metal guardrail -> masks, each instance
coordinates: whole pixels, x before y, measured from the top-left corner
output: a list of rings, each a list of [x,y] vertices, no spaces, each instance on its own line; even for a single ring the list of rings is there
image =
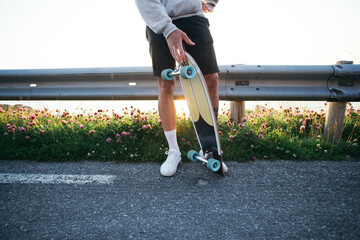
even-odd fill
[[[360,101],[360,65],[344,64],[337,65],[316,65],[312,66],[300,65],[232,65],[220,66],[219,81],[219,95],[221,100],[303,100],[350,101]],[[0,70],[0,100],[156,100],[158,96],[158,82],[152,75],[152,69],[148,67],[120,67],[118,68],[90,68],[54,69],[4,70]],[[183,95],[179,84],[176,84],[174,95],[176,99],[182,99]]]

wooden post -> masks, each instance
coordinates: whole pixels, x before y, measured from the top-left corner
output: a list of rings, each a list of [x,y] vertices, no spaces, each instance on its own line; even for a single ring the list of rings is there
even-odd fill
[[[245,101],[231,101],[230,104],[230,119],[236,123],[240,123],[245,116]]]
[[[327,112],[325,126],[324,130],[324,134],[327,140],[332,142],[340,140],[342,134],[345,115],[346,109],[346,102],[328,102],[327,105]],[[335,64],[351,64],[354,62],[350,61],[339,61]]]
[[[345,116],[346,106],[346,102],[328,102],[327,105],[327,111],[325,127],[324,132],[325,136],[328,141],[338,141],[340,138],[342,134],[344,120]]]

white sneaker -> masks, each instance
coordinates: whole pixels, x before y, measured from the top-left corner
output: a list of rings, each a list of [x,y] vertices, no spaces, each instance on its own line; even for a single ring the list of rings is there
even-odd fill
[[[164,176],[168,177],[172,176],[176,173],[178,164],[181,160],[181,155],[180,151],[172,150],[170,150],[165,153],[165,154],[169,155],[168,156],[166,160],[162,165],[160,169],[160,172],[162,176]]]
[[[202,148],[199,152],[199,155],[206,159],[208,159],[212,157],[213,156],[208,153],[204,154]],[[224,173],[227,173],[228,172],[228,168],[224,162],[222,160],[222,166]]]

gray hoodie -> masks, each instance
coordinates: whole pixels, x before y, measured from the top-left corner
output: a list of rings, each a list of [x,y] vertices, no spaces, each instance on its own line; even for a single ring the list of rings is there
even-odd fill
[[[188,17],[197,15],[202,16],[203,14],[201,0],[136,0],[136,4],[142,17],[146,23],[154,32],[158,34],[162,33],[166,38],[174,31],[178,28],[171,21],[183,17]]]

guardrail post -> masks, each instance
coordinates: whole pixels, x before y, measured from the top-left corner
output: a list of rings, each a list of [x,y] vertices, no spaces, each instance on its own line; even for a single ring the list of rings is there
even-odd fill
[[[325,126],[324,132],[325,136],[328,141],[336,141],[340,140],[342,134],[345,115],[347,102],[328,102],[327,105],[327,110]],[[351,61],[339,61],[335,64],[353,64],[353,62]]]
[[[231,101],[230,104],[230,119],[236,123],[242,122],[241,121],[245,116],[245,101]]]

